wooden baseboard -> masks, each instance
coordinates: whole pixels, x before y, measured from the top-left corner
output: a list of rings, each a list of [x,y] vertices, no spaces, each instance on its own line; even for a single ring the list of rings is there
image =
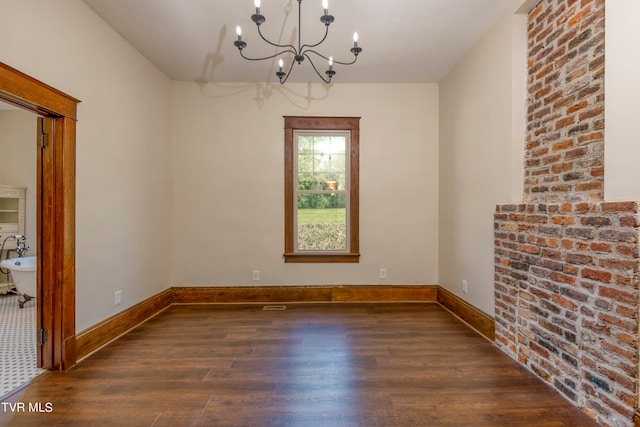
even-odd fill
[[[173,287],[173,302],[180,304],[215,303],[258,303],[267,302],[271,303],[276,302],[326,302],[331,300],[331,288],[327,287],[297,286],[284,287],[286,286],[274,287]]]
[[[171,304],[173,299],[173,294],[172,289],[168,289],[119,313],[81,332],[76,335],[76,355],[78,360],[88,355],[114,339],[120,336],[139,324],[147,320],[160,312]]]
[[[280,286],[258,287],[173,287],[174,303],[240,303],[279,302],[283,303],[310,302],[436,302],[438,287],[427,285],[395,285],[389,286],[367,285],[346,285],[342,286]]]
[[[494,319],[485,313],[456,296],[450,292],[443,288],[439,287],[438,290],[437,300],[438,304],[445,308],[477,331],[482,335],[491,341],[495,341],[495,324]]]
[[[78,361],[148,319],[154,316],[172,304],[241,303],[258,303],[351,302],[429,302],[438,303],[475,329],[490,340],[494,340],[494,322],[490,317],[437,285],[345,285],[341,286],[285,286],[251,287],[174,287],[160,293],[77,334],[75,344]]]

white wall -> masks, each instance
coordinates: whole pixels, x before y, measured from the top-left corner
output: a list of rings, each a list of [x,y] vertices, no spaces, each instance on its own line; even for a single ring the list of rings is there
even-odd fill
[[[78,111],[77,139],[76,284],[76,330],[82,330],[125,308],[167,288],[169,273],[171,199],[170,142],[170,81],[109,27],[80,0],[0,0],[0,60],[9,65],[81,100]],[[123,289],[123,305],[114,307],[114,291]]]
[[[493,270],[493,215],[496,205],[521,201],[523,164],[526,46],[526,16],[512,14],[517,6],[514,1],[514,8],[503,15],[446,78],[440,84],[440,253],[439,284],[490,315],[494,313]],[[468,280],[468,294],[462,292],[462,280]]]
[[[640,134],[637,129],[640,115],[640,51],[638,44],[640,37],[640,27],[637,22],[640,12],[640,2],[636,0],[607,1],[605,11],[605,23],[606,27],[605,38],[606,53],[605,58],[605,166],[605,200],[640,200]]]
[[[379,85],[333,85],[328,93],[321,85],[287,84],[284,88],[277,85],[201,85],[176,81],[173,86],[173,271],[171,284],[178,286],[346,284],[401,283],[438,283],[438,87],[433,84]],[[361,116],[360,146],[360,247],[362,256],[359,264],[285,264],[282,257],[284,249],[284,164],[283,115],[311,115]],[[388,268],[388,280],[378,279],[378,269]],[[252,282],[252,269],[261,271],[261,282]]]
[[[37,116],[33,113],[22,110],[0,110],[0,184],[26,188],[25,233],[27,240],[27,245],[30,249],[28,256],[37,254],[36,225],[36,170],[37,146],[36,142]]]

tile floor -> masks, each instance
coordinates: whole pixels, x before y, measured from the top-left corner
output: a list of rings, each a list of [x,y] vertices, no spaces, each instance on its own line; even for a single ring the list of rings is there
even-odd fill
[[[13,294],[0,295],[0,399],[15,389],[28,382],[44,370],[37,368],[36,339],[36,305],[35,300],[28,301],[21,310],[18,305],[18,296]]]

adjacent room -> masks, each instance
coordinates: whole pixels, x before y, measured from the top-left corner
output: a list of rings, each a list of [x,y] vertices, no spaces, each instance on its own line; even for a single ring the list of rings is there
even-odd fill
[[[0,186],[25,190],[26,221],[8,235],[13,245],[0,256],[23,262],[26,246],[38,264],[36,297],[2,319],[29,318],[26,337],[32,344],[27,379],[2,381],[15,387],[1,396],[0,423],[8,425],[109,424],[118,412],[134,425],[529,425],[633,425],[638,404],[640,238],[638,146],[634,123],[640,115],[639,3],[635,0],[407,0],[387,2],[300,0],[167,0],[0,0],[0,168]],[[0,282],[0,301],[22,298],[14,276],[7,272]],[[9,219],[19,210],[6,203],[0,214]],[[19,328],[11,319],[0,331]]]

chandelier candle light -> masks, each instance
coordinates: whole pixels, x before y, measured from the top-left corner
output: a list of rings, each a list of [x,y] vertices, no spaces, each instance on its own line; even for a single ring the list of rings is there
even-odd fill
[[[284,62],[282,58],[278,60],[278,70],[276,74],[281,84],[285,83],[290,76],[294,63],[301,64],[306,57],[318,76],[326,83],[330,83],[332,78],[336,73],[333,68],[334,64],[347,65],[352,65],[357,61],[358,55],[362,52],[362,48],[358,46],[358,34],[354,32],[353,39],[354,45],[350,50],[354,57],[351,62],[342,62],[334,60],[332,56],[328,57],[314,50],[318,46],[326,40],[329,30],[330,24],[334,21],[334,17],[328,13],[328,0],[322,0],[323,14],[319,19],[325,26],[325,33],[323,38],[318,42],[314,44],[301,44],[301,6],[302,0],[297,0],[298,4],[298,44],[297,48],[293,45],[289,44],[283,45],[269,41],[263,35],[261,31],[261,25],[267,20],[260,12],[260,0],[255,0],[255,14],[251,15],[251,19],[257,26],[258,33],[265,42],[281,50],[270,56],[257,58],[246,57],[242,50],[247,47],[247,43],[242,39],[242,33],[240,25],[236,28],[237,36],[237,40],[233,43],[238,49],[241,56],[245,59],[254,61],[271,59],[282,55],[291,54],[292,59],[287,72],[284,71]],[[328,62],[328,68],[325,72],[326,76],[321,75],[309,54],[313,54]]]

